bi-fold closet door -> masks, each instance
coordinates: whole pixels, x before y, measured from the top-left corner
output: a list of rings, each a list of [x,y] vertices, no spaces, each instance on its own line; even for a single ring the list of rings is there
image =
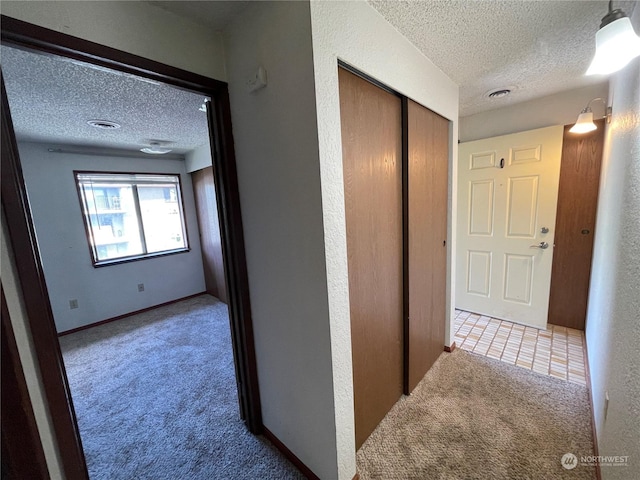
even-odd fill
[[[349,282],[355,409],[356,448],[360,447],[402,394],[411,392],[443,350],[446,312],[446,247],[449,145],[449,121],[413,101],[382,88],[341,67],[339,76]]]

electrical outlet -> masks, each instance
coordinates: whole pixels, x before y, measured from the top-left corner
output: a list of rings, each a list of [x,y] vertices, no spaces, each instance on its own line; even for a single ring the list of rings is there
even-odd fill
[[[69,301],[69,305],[70,309],[77,309],[78,307],[78,301],[77,299],[73,299]]]
[[[141,283],[137,285],[138,291],[139,292],[143,292],[145,289],[144,285],[145,284]]]

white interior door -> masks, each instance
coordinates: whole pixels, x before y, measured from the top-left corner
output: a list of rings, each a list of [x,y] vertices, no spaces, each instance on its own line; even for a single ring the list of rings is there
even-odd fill
[[[563,126],[555,126],[524,132],[459,144],[458,222],[456,308],[545,329],[547,321],[555,223],[563,132]]]

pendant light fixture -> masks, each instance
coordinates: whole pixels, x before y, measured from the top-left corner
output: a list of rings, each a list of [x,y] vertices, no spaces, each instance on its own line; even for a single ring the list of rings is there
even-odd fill
[[[609,123],[612,111],[611,107],[607,107],[604,99],[599,97],[590,100],[585,108],[581,111],[575,124],[569,131],[572,133],[582,134],[598,129],[593,120],[593,112],[590,106],[593,101],[602,101],[605,106],[605,115],[601,118],[606,118]]]
[[[609,0],[609,12],[603,17],[600,28],[596,34],[596,52],[593,60],[585,75],[594,75],[599,74],[606,75],[617,71],[625,67],[631,60],[640,55],[640,37],[637,36],[629,19],[621,9],[612,10],[612,0]]]

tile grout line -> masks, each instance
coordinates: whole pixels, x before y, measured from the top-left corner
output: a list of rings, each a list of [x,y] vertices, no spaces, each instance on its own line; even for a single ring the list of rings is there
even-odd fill
[[[482,337],[485,331],[486,327],[485,325],[483,328],[482,326],[482,331],[479,336],[478,340],[476,340],[473,348],[471,351],[473,352],[477,346],[478,343]],[[483,315],[481,315],[477,320],[478,322]],[[477,326],[477,321],[476,324],[474,327]]]
[[[535,335],[535,342],[534,342],[532,358],[531,366],[530,370],[533,371],[533,366],[535,362],[535,357],[537,350],[538,346],[538,342],[539,336],[538,338],[539,332],[540,331],[536,329]]]
[[[505,341],[505,345],[503,346],[500,358],[501,361],[503,361],[502,359],[504,355],[509,339],[511,336],[511,332],[512,334],[514,324],[512,322],[508,322],[511,324],[509,328],[509,332]],[[503,362],[507,363],[506,361]]]
[[[488,348],[487,352],[489,352],[491,349],[494,343],[501,326],[502,326],[502,320],[500,320],[500,324],[499,324]],[[502,351],[504,351],[504,347],[503,346]],[[491,317],[492,319],[494,318],[492,317]],[[506,342],[505,345],[506,347]]]
[[[465,335],[465,339],[463,343],[467,343],[466,342],[468,339],[469,334],[471,334],[471,332],[476,326],[480,318],[480,315],[474,322],[473,320],[473,325],[471,326],[467,335]],[[465,321],[466,324],[466,322],[469,318],[468,317]],[[462,348],[462,343],[461,346]],[[474,347],[475,349],[475,344]]]
[[[520,354],[522,347],[523,342],[524,344],[524,334],[526,330],[526,326],[524,331],[523,329],[521,340],[520,338],[520,343],[518,347],[518,352],[516,356],[516,362],[513,364],[518,367],[517,363],[519,356],[520,358]],[[522,366],[521,368],[523,368]]]

